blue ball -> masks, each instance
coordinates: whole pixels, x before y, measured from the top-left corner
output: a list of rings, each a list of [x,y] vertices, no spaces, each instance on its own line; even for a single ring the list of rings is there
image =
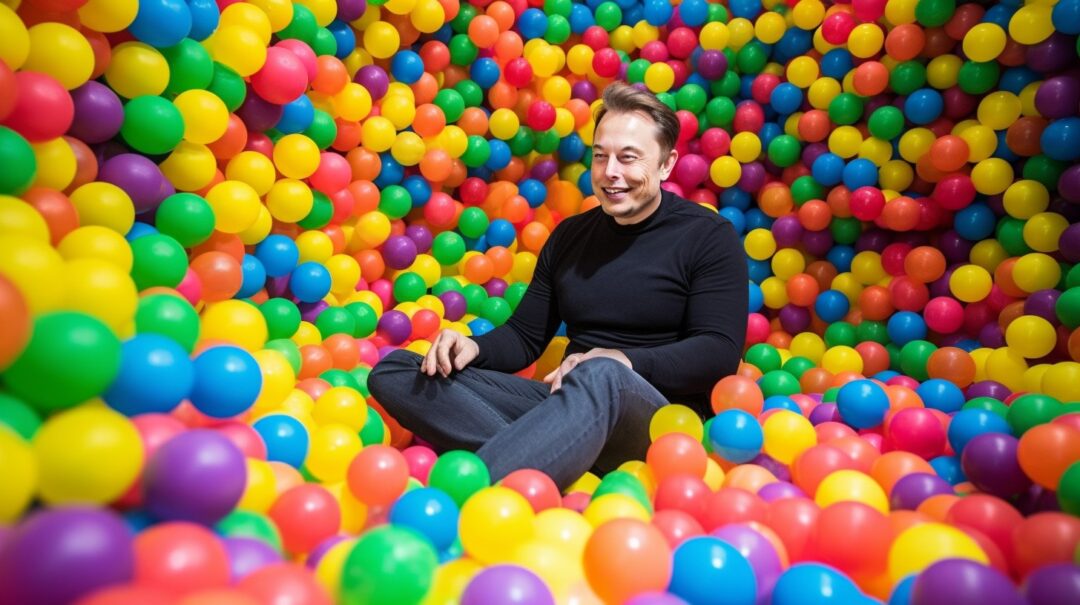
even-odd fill
[[[262,264],[257,257],[250,254],[245,254],[241,263],[242,279],[241,287],[235,298],[248,298],[256,294],[265,284],[267,276],[266,272]]]
[[[546,199],[547,193],[546,187],[540,180],[529,178],[520,182],[518,186],[520,195],[525,198],[531,208],[536,208],[543,204]]]
[[[834,245],[826,254],[826,260],[836,268],[838,272],[846,272],[850,271],[855,252],[854,248],[848,245]]]
[[[748,281],[748,298],[749,302],[748,307],[748,312],[753,313],[760,311],[764,304],[763,293],[760,286],[752,281]]]
[[[476,60],[470,68],[470,76],[473,81],[483,89],[489,89],[498,81],[501,71],[497,63],[492,59],[488,57],[484,57]],[[421,70],[424,67],[421,61]]]
[[[430,199],[432,193],[432,189],[428,180],[419,175],[410,175],[404,179],[402,185],[408,192],[412,200],[413,207],[420,207],[426,204]]]
[[[349,24],[336,19],[327,26],[336,43],[336,48],[334,56],[342,60],[349,56],[355,50],[357,42],[355,32]]]
[[[842,386],[837,393],[837,407],[843,421],[850,426],[857,429],[865,429],[872,428],[881,424],[889,408],[889,399],[883,388],[871,381],[863,379],[852,381]]]
[[[961,389],[950,381],[936,378],[925,381],[916,388],[916,392],[922,400],[926,407],[934,409],[950,414],[960,411],[965,403],[965,398]]]
[[[730,0],[729,5],[732,17],[751,19],[762,13],[762,4],[760,0]]]
[[[559,144],[558,151],[560,160],[566,162],[578,162],[583,158],[586,147],[580,136],[575,132],[562,139]]]
[[[516,237],[516,231],[512,223],[505,219],[497,218],[490,223],[485,235],[486,235],[489,246],[496,246],[509,247],[514,241]]]
[[[679,13],[682,20],[688,27],[697,27],[705,24],[708,17],[708,5],[706,0],[683,0],[679,8]]]
[[[728,206],[720,209],[718,213],[732,224],[737,234],[741,235],[745,233],[745,218],[743,212],[736,208]]]
[[[950,421],[947,434],[949,443],[955,453],[959,456],[970,441],[981,434],[988,433],[995,433],[1012,434],[1012,430],[1006,419],[991,411],[980,409],[968,409],[957,412]]]
[[[772,595],[772,605],[868,605],[879,602],[863,595],[855,583],[844,574],[832,567],[821,563],[796,563],[786,570],[776,582]]]
[[[843,183],[848,189],[853,191],[861,187],[876,185],[878,178],[878,171],[877,166],[867,159],[862,158],[858,158],[849,162],[843,169]]]
[[[548,26],[548,17],[543,11],[537,8],[529,8],[522,12],[518,20],[518,29],[520,33],[525,40],[533,39],[542,37],[546,33]]]
[[[391,72],[396,80],[409,84],[414,83],[420,79],[424,72],[424,64],[422,59],[419,54],[411,50],[400,50],[394,54],[391,64]]]
[[[823,75],[839,80],[842,80],[844,76],[855,67],[853,57],[847,50],[841,48],[837,48],[829,51],[823,55],[820,63],[820,67]]]
[[[811,174],[814,179],[823,186],[830,187],[839,184],[843,178],[845,164],[844,160],[837,155],[830,152],[826,152],[817,157],[813,162],[811,166]]]
[[[910,574],[894,586],[889,598],[887,605],[911,605],[913,596],[913,590],[914,582],[916,578],[916,574]]]
[[[302,466],[307,455],[309,446],[309,436],[307,430],[301,422],[295,418],[286,414],[270,414],[259,419],[252,426],[261,437],[266,446],[268,461],[279,461],[298,469]]]
[[[952,485],[966,481],[966,477],[962,469],[960,455],[954,456],[941,456],[931,459],[929,462],[937,475]]]
[[[299,251],[294,241],[286,236],[278,234],[273,234],[268,236],[255,247],[255,255],[262,264],[268,276],[273,277],[279,277],[287,275],[296,267],[299,257]]]
[[[1043,152],[1052,159],[1067,162],[1071,162],[1080,159],[1080,117],[1073,116],[1051,121],[1043,131],[1040,140]]]
[[[944,108],[943,98],[937,90],[930,88],[925,88],[914,91],[904,102],[904,113],[911,122],[918,125],[930,124],[940,116]]]
[[[756,601],[757,581],[752,567],[745,557],[731,544],[712,536],[696,536],[688,539],[679,545],[673,553],[672,573],[668,591],[690,603],[702,605],[753,605]]]
[[[886,325],[887,333],[890,339],[896,346],[901,347],[911,341],[924,339],[927,334],[927,327],[925,321],[921,315],[910,311],[900,311],[893,314],[889,319]]]
[[[954,214],[953,227],[960,236],[969,241],[980,241],[989,237],[993,234],[996,226],[996,218],[993,212],[985,203],[975,202]]]
[[[671,18],[674,10],[670,0],[645,0],[644,7],[644,18],[650,25],[657,26],[666,25]]]
[[[774,409],[782,409],[794,412],[800,414],[802,413],[801,408],[789,397],[785,395],[774,395],[765,399],[763,407],[763,411]]]
[[[749,278],[754,282],[759,284],[772,275],[772,271],[769,261],[765,260],[758,260],[747,257],[746,259]]]
[[[752,203],[752,196],[747,192],[737,188],[729,188],[720,194],[720,202],[722,207],[730,207],[744,212],[748,210]]]
[[[139,221],[135,221],[125,237],[128,242],[132,242],[139,238],[147,235],[151,235],[159,233],[155,227],[149,224]]]
[[[1062,0],[1054,6],[1052,13],[1052,22],[1056,30],[1064,34],[1071,35],[1080,34],[1080,0]]]
[[[494,324],[487,319],[478,317],[467,323],[473,335],[478,336],[488,333],[495,328]]]
[[[763,431],[761,425],[755,417],[747,412],[739,409],[729,409],[718,414],[710,423],[708,438],[713,451],[728,461],[735,463],[743,463],[748,462],[760,454],[763,443]]]
[[[758,208],[751,208],[744,213],[746,221],[746,229],[751,232],[754,229],[761,228],[770,229],[774,220]]]
[[[453,499],[443,491],[436,488],[424,487],[407,491],[392,505],[388,520],[394,525],[408,527],[420,533],[440,552],[451,546],[457,537],[459,510]]]
[[[390,153],[387,152],[380,155],[380,159],[381,167],[380,172],[373,182],[380,188],[384,188],[388,186],[401,183],[405,175],[404,167],[394,159]]]
[[[501,140],[497,139],[493,139],[488,142],[490,151],[490,155],[487,161],[485,162],[484,167],[491,170],[500,170],[508,166],[512,158],[512,153],[508,144]]]
[[[190,32],[187,36],[197,41],[201,41],[207,38],[217,29],[220,19],[220,12],[216,3],[214,0],[187,0],[188,7],[190,12],[192,21]]]
[[[850,310],[850,302],[842,292],[835,290],[826,290],[818,295],[815,301],[814,306],[815,311],[820,318],[827,323],[838,321],[844,318]]]
[[[187,3],[183,0],[140,0],[135,20],[128,26],[128,31],[138,40],[156,48],[166,48],[180,43],[191,31],[193,23],[192,13]]]
[[[275,126],[277,130],[284,134],[291,134],[300,133],[309,128],[314,119],[314,107],[310,99],[305,94],[283,106],[283,112],[281,117]]]
[[[590,26],[595,25],[595,19],[592,11],[586,5],[575,3],[572,7],[570,15],[568,19],[572,32],[579,35],[585,32]]]
[[[205,350],[194,358],[195,379],[189,399],[194,406],[203,414],[216,418],[231,418],[249,409],[259,396],[262,386],[262,374],[259,366],[253,356],[244,349],[234,346],[217,346]]]
[[[122,344],[120,372],[102,398],[110,407],[128,416],[147,413],[166,413],[171,411],[190,395],[195,379],[195,369],[186,351],[172,339],[154,333],[144,333],[135,336]]]
[[[311,303],[320,301],[329,293],[331,286],[331,275],[321,263],[310,261],[298,265],[292,272],[290,276],[289,287],[292,293],[300,302]]]

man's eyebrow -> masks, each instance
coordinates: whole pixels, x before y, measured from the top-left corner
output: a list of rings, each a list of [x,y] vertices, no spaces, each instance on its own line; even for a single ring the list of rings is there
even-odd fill
[[[637,147],[632,145],[628,145],[621,148],[619,151],[631,151],[635,152],[639,154],[644,154],[643,150]],[[594,150],[601,149],[601,146],[597,144],[594,144],[593,147]]]

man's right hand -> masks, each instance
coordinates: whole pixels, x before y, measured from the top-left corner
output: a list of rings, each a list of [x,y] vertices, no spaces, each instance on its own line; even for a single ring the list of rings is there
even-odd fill
[[[461,371],[479,355],[479,346],[474,340],[454,330],[447,328],[440,331],[424,358],[420,366],[420,372],[433,376],[437,373],[446,378],[453,371]]]

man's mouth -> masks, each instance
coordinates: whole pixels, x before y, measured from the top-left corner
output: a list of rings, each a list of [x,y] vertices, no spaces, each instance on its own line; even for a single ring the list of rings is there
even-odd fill
[[[604,187],[602,189],[608,196],[619,195],[628,192],[629,188]]]

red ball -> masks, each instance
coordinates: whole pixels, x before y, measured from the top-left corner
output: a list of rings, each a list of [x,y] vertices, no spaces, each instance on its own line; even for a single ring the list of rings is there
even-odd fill
[[[168,522],[151,527],[137,535],[134,542],[135,558],[135,581],[139,584],[179,594],[227,586],[230,580],[230,570],[228,556],[224,546],[215,534],[203,526],[186,522]]]
[[[596,51],[593,57],[592,66],[597,75],[607,78],[615,77],[618,74],[621,60],[616,50],[609,48],[603,48]]]
[[[699,524],[704,522],[708,498],[711,491],[707,484],[701,478],[690,475],[673,475],[661,481],[656,490],[655,497],[655,508],[657,512],[668,510],[677,510],[688,514]]]
[[[458,187],[458,192],[462,202],[468,206],[477,206],[483,204],[488,194],[489,188],[487,183],[482,179],[478,177],[469,177]]]
[[[688,142],[697,136],[699,125],[699,121],[696,115],[690,111],[682,110],[675,112],[680,125],[680,130],[677,138],[679,142]]]
[[[520,88],[529,84],[533,77],[533,72],[531,64],[523,57],[519,57],[508,61],[504,69],[504,79],[511,85]]]
[[[905,257],[912,248],[910,244],[900,242],[896,242],[888,245],[882,250],[881,257],[882,266],[888,274],[895,276],[905,275],[904,262]]]
[[[281,105],[288,103],[296,99],[305,92],[308,84],[307,72],[300,58],[294,53],[289,50],[275,46],[267,49],[267,58],[262,68],[251,76],[251,85],[255,92],[263,99],[271,103]]]
[[[771,74],[760,74],[756,76],[751,84],[751,95],[754,100],[760,104],[765,104],[770,102],[772,91],[782,82],[778,76]]]
[[[354,497],[370,506],[386,506],[394,502],[405,490],[410,476],[408,462],[399,450],[389,446],[379,445],[368,445],[350,463],[346,479],[347,485]]]
[[[325,488],[316,484],[302,484],[291,488],[279,496],[267,514],[280,530],[285,551],[294,554],[306,554],[339,530],[341,521],[341,513],[339,504],[332,494]]]
[[[668,60],[670,56],[667,45],[658,40],[653,40],[645,44],[641,50],[641,58],[645,59],[652,63],[654,63]]]
[[[582,42],[597,52],[607,48],[609,41],[609,35],[607,31],[598,25],[593,25],[588,27],[582,35]]]
[[[849,13],[837,12],[825,18],[821,26],[822,37],[831,44],[838,45],[842,44],[846,42],[850,33],[858,24],[854,16]]]
[[[20,71],[14,75],[17,89],[17,95],[13,108],[1,124],[14,130],[31,142],[47,141],[63,135],[71,126],[74,114],[74,104],[69,92],[54,78],[46,74],[29,71]]]
[[[667,40],[667,46],[671,56],[680,59],[687,59],[696,47],[698,42],[697,36],[692,29],[685,27],[677,27],[669,32]]]
[[[330,195],[347,187],[352,180],[352,170],[348,161],[340,154],[329,152],[321,153],[319,166],[310,178],[310,184],[318,191]]]
[[[973,202],[976,196],[976,190],[969,176],[964,174],[954,174],[945,177],[935,185],[932,197],[942,208],[954,211],[965,208]]]
[[[958,301],[950,297],[944,296],[934,298],[927,303],[923,313],[927,326],[932,330],[941,334],[950,334],[959,330],[964,325],[964,308]]]
[[[756,133],[760,131],[765,122],[764,112],[761,106],[753,101],[748,100],[738,104],[733,121],[733,128],[736,133],[743,132],[751,132]]]
[[[730,135],[723,129],[714,127],[706,130],[700,138],[700,145],[702,154],[706,156],[707,159],[712,160],[727,154],[730,148]]]
[[[864,186],[857,189],[851,193],[850,202],[850,208],[853,215],[860,220],[869,221],[873,220],[880,216],[886,205],[886,201],[884,196],[880,189],[870,186]]]
[[[928,460],[943,454],[946,442],[946,432],[941,423],[931,410],[926,408],[905,408],[896,413],[887,424],[886,435],[895,449],[910,452]]]
[[[526,122],[534,131],[545,131],[553,127],[555,123],[556,115],[555,109],[548,101],[538,100],[530,104],[527,110]]]
[[[530,504],[536,513],[552,508],[558,508],[563,503],[558,487],[548,475],[538,470],[532,469],[521,469],[511,473],[501,480],[500,484],[521,494]]]
[[[704,530],[700,523],[687,513],[677,509],[657,510],[650,523],[661,532],[671,548],[675,548],[684,541],[690,538],[704,534]]]

